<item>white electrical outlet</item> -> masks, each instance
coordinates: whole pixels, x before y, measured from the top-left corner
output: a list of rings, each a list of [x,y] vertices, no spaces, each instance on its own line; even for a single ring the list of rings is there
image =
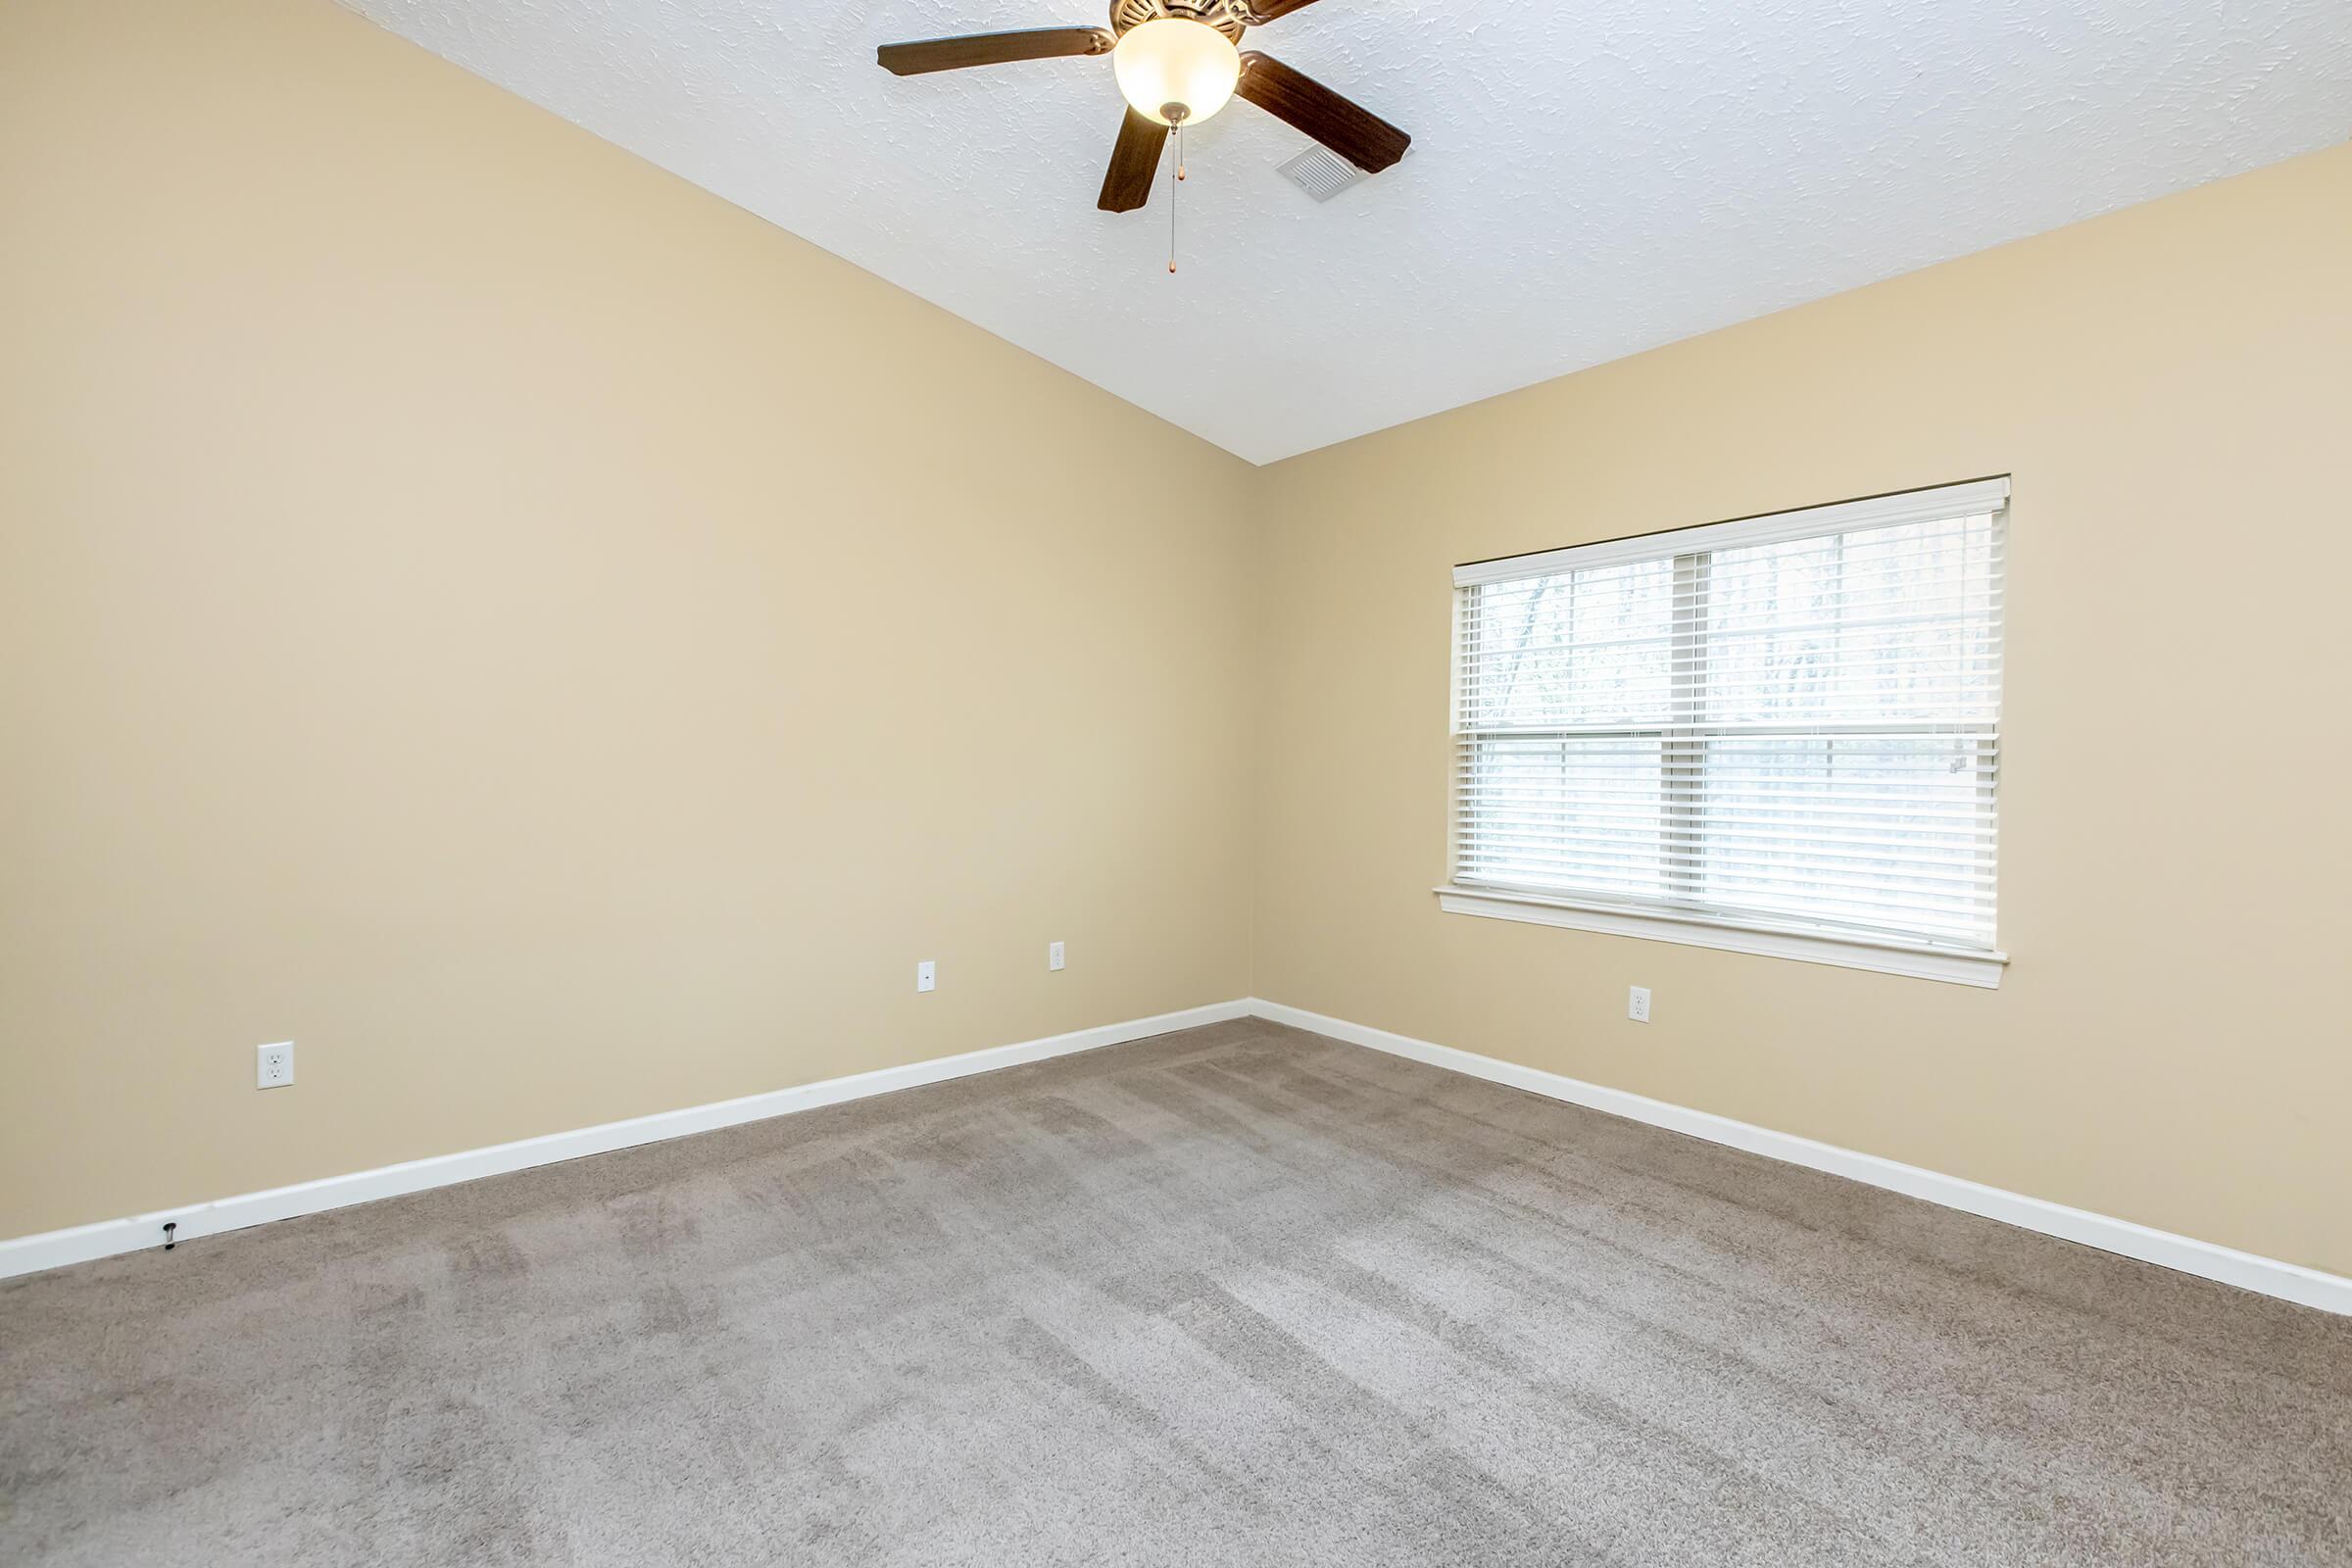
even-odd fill
[[[294,1078],[294,1042],[260,1045],[257,1049],[257,1087],[263,1089],[292,1085]]]
[[[932,960],[924,960],[917,963],[915,988],[918,993],[926,993],[934,991],[936,987],[936,962]]]
[[[1055,941],[1049,944],[1048,966],[1050,971],[1061,971],[1065,966],[1065,958],[1064,942]]]
[[[1629,988],[1627,1015],[1630,1020],[1645,1023],[1650,1021],[1651,1007],[1651,996],[1649,988],[1635,986]]]

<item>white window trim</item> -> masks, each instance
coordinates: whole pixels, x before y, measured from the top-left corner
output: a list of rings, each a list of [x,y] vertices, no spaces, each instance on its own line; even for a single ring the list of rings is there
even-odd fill
[[[1997,988],[2009,959],[2004,952],[1823,932],[1800,925],[1647,907],[1636,909],[1550,893],[1525,892],[1493,885],[1450,883],[1435,888],[1442,911],[1792,959],[1990,989]],[[2011,489],[2008,476],[1967,482],[1458,565],[1452,571],[1456,589],[1661,558],[1660,541],[1670,539],[1677,554],[1776,542],[1851,529],[1925,521],[2006,507]]]
[[[1454,566],[1452,579],[1456,588],[1663,559],[1662,542],[1671,542],[1673,554],[1701,553],[1730,547],[1761,545],[1843,531],[1936,520],[2003,508],[2010,494],[2010,480],[2000,477],[1834,504]]]
[[[1436,887],[1442,911],[1736,952],[1992,989],[1998,987],[2009,957],[2004,953],[1826,935],[1758,921],[1732,921],[1703,915],[1619,908],[1547,895],[1462,884]]]

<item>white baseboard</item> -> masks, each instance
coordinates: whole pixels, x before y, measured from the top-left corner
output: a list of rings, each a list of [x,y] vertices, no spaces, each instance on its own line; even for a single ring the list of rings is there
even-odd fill
[[[1250,1004],[1233,1001],[569,1131],[0,1242],[0,1279],[162,1245],[164,1223],[175,1222],[174,1242],[185,1242],[245,1227],[632,1147],[1031,1062],[1248,1015]]]
[[[1248,1010],[1258,1017],[1856,1181],[2005,1223],[2337,1314],[2352,1315],[2352,1279],[2171,1233],[1610,1088],[1253,998]]]
[[[688,1135],[1250,1015],[1854,1180],[2016,1226],[2338,1314],[2352,1315],[2352,1280],[1633,1094],[1254,998],[1219,1004],[465,1152],[0,1242],[0,1279],[161,1245],[163,1224],[175,1222],[175,1241],[189,1241],[245,1227]]]

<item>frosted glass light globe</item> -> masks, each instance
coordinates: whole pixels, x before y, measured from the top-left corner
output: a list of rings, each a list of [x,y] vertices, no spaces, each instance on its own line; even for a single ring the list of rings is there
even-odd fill
[[[1202,22],[1164,16],[1134,26],[1120,37],[1113,52],[1114,74],[1123,96],[1137,112],[1161,124],[1195,124],[1210,117],[1232,97],[1240,70],[1238,49],[1225,35]]]

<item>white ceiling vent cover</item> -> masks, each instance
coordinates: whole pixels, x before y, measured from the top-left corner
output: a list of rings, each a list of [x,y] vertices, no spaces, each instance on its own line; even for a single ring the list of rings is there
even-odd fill
[[[1364,172],[1348,160],[1316,144],[1279,167],[1277,172],[1292,181],[1318,203],[1327,201],[1342,190],[1366,178]]]

